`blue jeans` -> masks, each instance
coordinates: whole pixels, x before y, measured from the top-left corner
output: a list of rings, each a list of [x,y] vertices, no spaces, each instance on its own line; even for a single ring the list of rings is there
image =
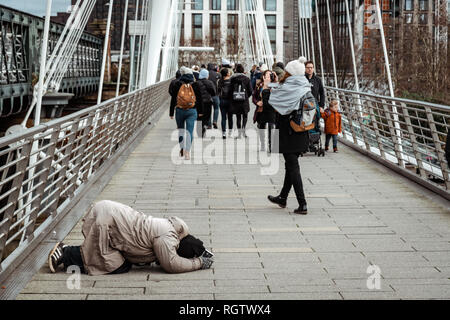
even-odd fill
[[[326,142],[325,146],[328,147],[330,143],[330,140],[333,139],[333,148],[337,148],[338,139],[338,135],[334,135],[328,134],[326,136]]]
[[[213,98],[212,96],[213,102],[214,111],[213,118],[213,123],[217,123],[219,115],[219,110],[221,102],[219,97],[218,96],[214,96]]]
[[[190,152],[193,140],[193,134],[195,123],[197,119],[198,114],[196,109],[190,109],[184,110],[180,108],[176,108],[176,117],[177,127],[179,131],[179,138],[180,148]],[[184,140],[185,134],[186,129],[188,133],[188,139]]]

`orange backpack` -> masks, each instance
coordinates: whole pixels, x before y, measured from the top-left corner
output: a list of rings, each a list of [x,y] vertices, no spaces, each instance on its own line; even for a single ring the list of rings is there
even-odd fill
[[[196,98],[195,93],[191,85],[192,84],[182,84],[181,88],[179,90],[177,97],[177,106],[180,108],[184,109],[184,110],[193,108],[195,106],[196,102]]]

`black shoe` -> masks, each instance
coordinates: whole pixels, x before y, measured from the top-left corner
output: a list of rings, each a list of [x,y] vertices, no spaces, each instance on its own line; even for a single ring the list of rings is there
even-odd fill
[[[280,197],[281,196],[274,197],[269,195],[268,198],[269,201],[280,206],[282,208],[286,208],[287,202],[287,200]]]
[[[50,252],[48,258],[48,264],[50,269],[52,273],[56,272],[58,266],[62,264],[63,259],[63,251],[66,246],[62,242],[58,242]]]
[[[214,129],[218,129],[217,123],[213,123],[213,125]]]
[[[227,133],[223,132],[222,137],[225,141],[227,138],[226,134]]]
[[[306,215],[308,213],[307,206],[308,205],[304,204],[300,206],[298,206],[300,207],[293,212],[296,214]]]

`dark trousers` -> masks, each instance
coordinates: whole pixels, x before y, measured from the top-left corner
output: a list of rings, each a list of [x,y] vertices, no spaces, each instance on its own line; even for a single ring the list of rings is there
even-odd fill
[[[233,127],[233,123],[232,114],[228,113],[228,109],[230,104],[228,100],[222,99],[220,101],[221,121],[222,132],[226,133],[226,122],[228,118],[228,123],[230,131]]]
[[[300,206],[306,204],[306,201],[303,188],[302,178],[301,178],[299,162],[298,163],[299,153],[285,153],[283,154],[285,161],[285,176],[283,188],[280,195],[281,198],[287,199],[289,195],[290,191],[293,185],[295,191],[298,202]]]
[[[211,120],[212,106],[212,102],[210,103],[205,103],[203,106],[203,115],[201,119],[202,121],[202,126],[203,128],[207,127],[211,125]]]
[[[64,247],[62,260],[65,268],[66,269],[71,266],[78,266],[82,273],[86,273],[82,259],[80,246],[69,246],[65,248]],[[123,265],[116,270],[109,274],[121,274],[129,272],[132,268],[132,264],[126,260]]]
[[[237,128],[240,129],[245,129],[248,119],[248,114],[246,113],[242,113],[244,114],[237,114]]]
[[[325,146],[328,147],[329,147],[330,141],[332,138],[333,142],[333,148],[337,148],[338,139],[338,135],[334,135],[328,134],[326,136],[326,141]]]

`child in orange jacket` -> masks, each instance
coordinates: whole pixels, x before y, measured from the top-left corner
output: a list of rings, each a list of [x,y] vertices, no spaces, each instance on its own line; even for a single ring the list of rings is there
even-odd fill
[[[330,103],[330,107],[323,112],[320,113],[325,122],[325,131],[326,137],[325,150],[328,151],[329,149],[329,144],[332,137],[333,140],[333,148],[335,153],[338,152],[337,145],[337,140],[338,134],[342,132],[342,124],[341,115],[338,111],[339,104],[337,100],[332,100]]]

